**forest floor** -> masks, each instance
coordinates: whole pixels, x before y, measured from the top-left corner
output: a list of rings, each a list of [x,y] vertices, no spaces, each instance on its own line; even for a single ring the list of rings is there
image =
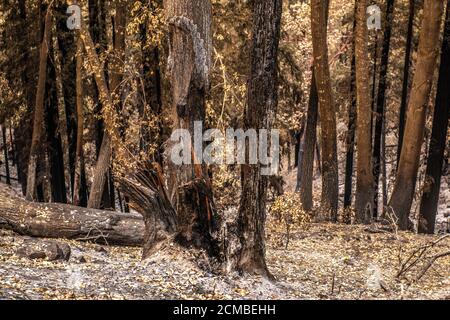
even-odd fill
[[[437,236],[425,236],[408,233],[390,233],[376,226],[354,226],[313,223],[305,230],[292,231],[288,248],[278,246],[282,234],[270,234],[267,246],[267,258],[269,269],[277,280],[273,282],[257,277],[230,275],[216,275],[199,268],[196,262],[200,260],[200,252],[183,250],[174,245],[147,260],[141,261],[141,248],[114,247],[64,240],[57,240],[70,245],[72,253],[69,262],[53,262],[45,260],[31,260],[17,256],[16,251],[27,238],[4,230],[0,230],[0,299],[450,299],[450,256],[445,256],[435,261],[421,279],[415,280],[431,259],[426,258],[450,250],[450,237],[444,238],[429,249],[424,249],[423,255],[402,278],[395,276],[414,251],[441,238]],[[415,262],[417,255],[408,261]]]

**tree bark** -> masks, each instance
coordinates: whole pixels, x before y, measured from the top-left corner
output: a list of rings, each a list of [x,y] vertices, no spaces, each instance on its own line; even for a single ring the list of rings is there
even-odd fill
[[[67,136],[68,172],[70,181],[69,188],[72,201],[75,191],[74,187],[77,135],[76,98],[74,94],[76,91],[76,56],[77,48],[76,33],[66,27],[67,17],[67,8],[66,1],[58,0],[55,7],[57,37],[58,47],[61,53],[61,80],[63,84],[62,89],[67,128]]]
[[[43,36],[40,49],[39,68],[39,72],[37,89],[35,105],[33,125],[33,132],[30,151],[30,155],[28,167],[26,196],[27,200],[32,201],[36,200],[36,189],[37,185],[36,181],[38,156],[41,148],[41,145],[44,128],[44,109],[45,87],[47,71],[47,62],[50,40],[51,42],[51,25],[52,17],[51,12],[51,7],[47,7],[45,15],[44,30]]]
[[[336,117],[335,107],[333,101],[329,66],[326,23],[326,12],[323,1],[316,0],[312,0],[311,5],[311,18],[313,45],[313,53],[316,82],[319,100],[319,112],[322,130],[322,199],[321,197],[322,208],[319,219],[323,219],[337,221],[338,197],[338,175],[337,152]]]
[[[389,205],[397,217],[399,228],[404,230],[408,228],[408,219],[414,195],[420,158],[420,154],[423,141],[424,130],[429,97],[431,89],[438,51],[440,30],[444,7],[443,1],[429,0],[425,0],[423,14],[423,18],[419,42],[416,72],[414,77],[408,109],[403,145],[395,184]]]
[[[406,50],[404,63],[403,76],[402,93],[400,109],[399,116],[399,125],[397,153],[397,168],[399,163],[403,142],[404,131],[405,125],[406,111],[408,102],[408,98],[410,86],[410,75],[411,59],[413,38],[413,34],[415,13],[415,0],[410,0],[409,7],[408,29],[407,33]]]
[[[435,107],[433,121],[433,126],[428,154],[425,184],[420,206],[419,233],[423,233],[434,234],[437,210],[438,206],[444,160],[444,153],[446,148],[448,124],[450,117],[450,1],[447,1],[447,9],[445,26],[441,56],[441,60]]]
[[[141,128],[141,134],[140,149],[145,152],[149,152],[149,145],[158,145],[158,149],[153,155],[154,160],[163,165],[163,160],[162,156],[164,152],[162,137],[163,133],[162,116],[162,86],[160,66],[160,48],[156,45],[149,45],[149,40],[153,35],[153,31],[149,26],[150,21],[146,20],[141,27],[142,37],[141,47],[143,60],[143,78],[144,86],[143,91],[145,99],[146,105],[143,105],[140,111],[141,117],[147,121],[155,115],[159,117],[158,124],[156,129],[145,127]],[[154,11],[162,7],[162,0],[149,3],[150,10]],[[143,0],[141,2],[147,2]]]
[[[171,97],[174,121],[174,129],[183,129],[188,130],[191,136],[191,143],[193,147],[194,127],[194,122],[198,121],[204,123],[205,117],[205,96],[209,89],[209,74],[211,66],[212,44],[212,31],[211,27],[212,15],[212,8],[209,0],[194,0],[190,1],[178,0],[164,0],[164,6],[167,22],[169,26],[169,42],[170,54],[168,63],[169,73],[171,80]],[[206,167],[199,163],[200,155],[193,152],[191,156],[191,163],[178,166],[172,163],[171,159],[167,159],[167,175],[169,183],[170,200],[177,211],[178,225],[178,240],[182,245],[203,248],[213,256],[217,255],[217,245],[211,234],[216,224],[215,220],[216,216],[213,201],[212,189]],[[170,155],[172,146],[167,146],[166,155]]]
[[[22,59],[19,60],[19,64],[24,66],[21,73],[21,81],[25,91],[26,111],[23,117],[14,126],[14,140],[15,150],[21,150],[21,152],[14,153],[18,179],[22,190],[22,194],[26,196],[27,182],[27,174],[32,136],[33,116],[33,106],[35,103],[35,96],[36,90],[33,84],[32,76],[30,76],[32,65],[36,64],[38,59],[34,59],[34,57],[30,52],[30,41],[23,41],[22,48]],[[16,34],[23,34],[25,30],[25,39],[28,39],[28,23],[25,0],[19,0],[17,8],[18,19],[20,22],[17,26]],[[36,44],[39,45],[39,39]]]
[[[121,176],[118,179],[123,192],[130,200],[131,207],[143,215],[144,219],[145,227],[143,246],[143,258],[147,258],[161,247],[167,239],[175,237],[177,230],[177,218],[176,213],[169,200],[164,184],[161,168],[159,164],[155,163],[152,165],[147,164],[141,166],[133,173]]]
[[[3,143],[4,159],[6,179],[6,183],[9,185],[11,185],[11,181],[8,154],[8,150],[6,132],[6,127],[5,122],[2,126],[2,135]]]
[[[99,92],[100,100],[103,106],[102,111],[103,118],[106,125],[106,129],[104,133],[102,143],[96,165],[94,171],[94,175],[88,202],[88,208],[99,208],[102,203],[102,197],[105,185],[107,181],[107,172],[110,166],[112,151],[112,146],[111,135],[112,131],[117,130],[116,126],[114,124],[115,118],[114,113],[115,111],[113,101],[108,88],[104,71],[99,59],[93,42],[89,32],[83,24],[82,26],[80,35],[83,42],[86,53],[89,60],[89,64],[94,76]],[[117,139],[119,135],[115,137]]]
[[[65,204],[48,203],[44,204],[31,202],[18,198],[9,196],[6,192],[0,191],[0,228],[5,228],[10,229],[19,234],[35,237],[54,238],[62,238],[86,241],[91,241],[113,245],[139,246],[142,244],[144,232],[144,224],[141,215],[125,214],[77,207]]]
[[[319,102],[317,89],[316,78],[313,65],[312,70],[312,76],[311,80],[309,102],[308,107],[305,133],[304,139],[303,154],[301,164],[298,168],[300,177],[298,180],[301,182],[299,188],[302,206],[304,211],[311,211],[313,206],[313,197],[312,193],[313,181],[314,159],[315,149],[317,145],[317,127]],[[324,5],[326,25],[328,24],[329,5],[329,1],[326,0]]]
[[[366,18],[367,0],[362,0],[357,2],[356,29],[355,47],[356,69],[357,105],[357,112],[358,116],[357,125],[357,149],[358,153],[357,162],[356,202],[355,200],[356,220],[360,223],[370,223],[372,218],[373,202],[373,183],[371,151],[372,151],[371,130],[371,113],[369,79],[368,49],[367,45],[368,37],[367,19]]]
[[[356,88],[356,60],[355,45],[356,23],[357,5],[355,1],[353,30],[352,53],[350,83],[350,100],[348,108],[348,125],[346,137],[346,161],[344,195],[344,209],[350,208],[352,204],[352,196],[353,174],[354,160],[355,138],[357,115]],[[351,221],[345,221],[349,223]]]
[[[387,73],[389,60],[390,46],[393,19],[394,5],[395,0],[388,0],[386,4],[386,17],[382,48],[380,70],[379,78],[378,93],[376,102],[375,119],[374,141],[373,148],[373,164],[374,186],[374,207],[373,211],[374,215],[378,215],[379,182],[381,173],[382,135],[384,118],[384,111],[386,103]]]
[[[278,62],[277,58],[280,35],[282,0],[264,0],[253,3],[252,13],[253,21],[250,73],[248,85],[247,102],[244,117],[244,129],[264,129],[271,130],[273,123],[278,101],[278,75],[277,70]],[[241,186],[242,190],[237,220],[237,225],[239,241],[239,248],[235,255],[234,268],[243,273],[256,274],[271,278],[265,259],[265,232],[266,210],[268,176],[261,175],[261,165],[241,164]]]
[[[311,211],[313,207],[313,200],[312,191],[313,181],[314,159],[317,136],[318,105],[318,96],[316,82],[316,78],[314,74],[314,66],[312,69],[312,77],[311,81],[310,92],[304,137],[303,155],[300,164],[297,169],[300,175],[300,182],[299,188],[302,206],[304,211]]]
[[[45,95],[45,112],[44,116],[45,122],[47,162],[49,175],[45,174],[49,179],[50,193],[52,202],[67,203],[67,191],[65,177],[64,156],[62,148],[62,143],[60,131],[58,130],[59,126],[59,104],[57,91],[56,74],[56,69],[54,63],[53,63],[55,55],[54,54],[55,50],[51,42],[49,48],[49,52],[47,66],[46,86]]]
[[[107,7],[106,0],[88,0],[89,14],[89,23],[92,42],[95,46],[95,50],[98,56],[100,56],[106,52],[108,46],[107,31]],[[96,199],[93,199],[93,206],[101,208],[113,208],[114,204],[112,200],[115,195],[110,193],[111,185],[111,175],[110,168],[108,168],[105,178],[100,181],[97,180],[96,183],[104,182],[103,187],[100,187],[102,193],[96,192]],[[97,156],[97,160],[105,161],[105,151],[108,147],[109,141],[111,137],[107,137],[104,142],[105,123],[105,119],[102,118],[95,120],[95,141]],[[102,104],[99,91],[101,90],[98,86],[94,86],[94,90],[92,97],[96,104],[95,112],[99,114],[104,114],[103,108],[106,107]],[[108,81],[109,77],[108,70],[107,61],[105,61],[103,73],[106,81],[106,88],[109,84]]]
[[[83,92],[82,71],[82,66],[83,62],[82,59],[83,43],[80,37],[77,41],[76,71],[76,105],[77,127],[76,149],[75,160],[75,170],[73,190],[73,205],[85,207],[87,205],[87,191],[85,169],[83,149],[84,139],[83,140],[84,124]]]

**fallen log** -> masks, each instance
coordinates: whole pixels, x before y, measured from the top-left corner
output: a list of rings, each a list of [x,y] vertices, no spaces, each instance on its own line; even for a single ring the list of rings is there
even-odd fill
[[[20,198],[12,196],[4,191],[0,191],[0,228],[9,229],[21,235],[25,235],[34,237],[53,238],[62,238],[83,241],[90,241],[104,244],[130,246],[142,246],[144,231],[144,224],[142,216],[138,214],[128,214],[92,209],[77,207],[65,204],[51,203],[38,203],[30,202]]]

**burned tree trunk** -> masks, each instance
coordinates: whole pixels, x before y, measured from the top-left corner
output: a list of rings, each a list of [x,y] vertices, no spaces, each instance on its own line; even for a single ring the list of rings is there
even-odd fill
[[[416,72],[414,77],[410,100],[408,106],[407,118],[403,143],[395,184],[389,204],[397,218],[399,227],[404,230],[409,227],[408,220],[414,195],[420,158],[420,154],[423,140],[428,102],[433,80],[433,75],[436,64],[436,59],[438,54],[440,29],[444,8],[443,1],[425,0],[424,7],[424,13],[420,35]]]
[[[356,213],[356,220],[360,223],[368,223],[372,220],[373,200],[373,178],[372,167],[371,114],[372,116],[370,101],[369,78],[368,47],[367,48],[368,31],[366,19],[367,0],[363,0],[357,2],[356,27],[355,47],[356,69],[357,107],[357,149],[358,153],[357,162],[357,178],[355,207]]]
[[[322,192],[321,201],[322,209],[319,218],[333,221],[337,221],[338,199],[338,174],[337,151],[336,114],[332,93],[330,73],[328,57],[327,32],[326,27],[326,17],[325,2],[317,0],[312,0],[311,5],[311,25],[313,41],[314,73],[315,72],[319,103],[319,112],[322,130],[322,139],[321,143],[322,149]]]
[[[51,42],[51,23],[52,21],[51,8],[47,7],[45,14],[44,31],[40,49],[39,66],[39,72],[37,89],[35,105],[33,125],[33,130],[28,167],[27,181],[26,198],[31,201],[36,200],[37,180],[37,169],[39,152],[41,148],[44,126],[44,110],[45,88],[47,69],[47,62],[50,40]]]
[[[48,164],[51,198],[51,202],[67,203],[67,191],[65,181],[64,158],[62,147],[61,135],[58,129],[59,125],[59,106],[57,93],[56,74],[55,66],[52,62],[54,59],[54,49],[52,44],[49,45],[49,53],[47,65],[46,88],[45,97],[45,117],[46,147]]]
[[[355,44],[356,24],[357,4],[355,1],[353,30],[352,51],[350,82],[350,99],[348,109],[348,123],[346,137],[346,157],[345,174],[344,197],[344,209],[350,208],[352,204],[353,169],[354,165],[355,137],[357,116],[356,83],[356,55]],[[348,219],[346,223],[350,222]]]
[[[153,165],[144,165],[137,168],[135,173],[119,177],[119,181],[122,191],[129,199],[131,207],[142,214],[144,219],[145,227],[143,246],[143,258],[149,257],[152,253],[156,252],[165,241],[174,236],[177,230],[177,218],[176,213],[170,202],[165,189],[161,170],[158,163]]]
[[[408,102],[408,97],[410,86],[410,75],[411,59],[413,39],[413,35],[415,12],[416,0],[410,0],[409,5],[409,10],[408,27],[406,43],[406,50],[404,63],[403,76],[402,93],[400,109],[399,116],[399,125],[397,152],[397,167],[399,161],[403,143],[403,139],[407,106]]]
[[[278,89],[277,59],[280,31],[282,4],[281,0],[262,0],[253,3],[253,22],[251,60],[251,66],[248,87],[248,102],[244,117],[244,123],[245,129],[264,129],[271,130],[278,102],[277,87]],[[242,191],[237,221],[237,225],[240,247],[234,258],[234,268],[242,272],[261,275],[271,277],[265,261],[265,229],[267,190],[268,177],[262,174],[261,164],[242,164],[241,169],[241,181]]]
[[[382,139],[382,135],[386,100],[387,78],[387,74],[389,59],[391,35],[394,9],[394,0],[388,0],[386,4],[387,6],[386,18],[381,58],[378,93],[376,102],[375,121],[374,141],[373,148],[373,164],[374,186],[374,207],[373,212],[377,217],[378,213],[379,184],[381,171]]]
[[[150,128],[147,126],[141,128],[141,132],[140,149],[146,152],[150,151],[149,145],[158,145],[158,149],[153,154],[153,160],[163,165],[163,145],[162,136],[163,132],[162,117],[162,84],[160,66],[160,48],[156,44],[151,44],[151,40],[153,36],[154,30],[149,24],[151,23],[150,19],[146,19],[141,27],[142,37],[141,45],[143,76],[143,92],[145,104],[141,105],[140,115],[146,122],[152,118],[157,117],[157,128]],[[155,11],[162,7],[162,0],[148,3],[150,10]],[[144,4],[148,1],[141,0]]]
[[[6,183],[9,185],[11,185],[10,169],[9,164],[8,150],[6,134],[6,127],[5,123],[1,126],[2,131],[2,135],[3,143],[2,143],[4,154],[4,159],[6,179]]]
[[[212,20],[211,4],[209,0],[194,0],[190,1],[178,0],[164,0],[164,7],[169,30],[170,54],[168,64],[171,81],[171,97],[175,129],[185,129],[190,135],[183,144],[193,146],[194,128],[196,123],[204,124],[205,116],[205,96],[209,89],[209,74],[211,66],[212,43],[211,18]],[[206,167],[202,163],[202,150],[196,150],[187,155],[189,162],[179,165],[173,163],[171,158],[167,159],[167,173],[170,184],[169,189],[171,201],[177,212],[179,234],[178,241],[186,246],[192,246],[204,248],[212,255],[216,255],[217,248],[211,232],[214,228],[215,212],[212,195],[212,189]],[[171,155],[173,146],[167,146],[166,155]],[[201,128],[196,134],[203,134]]]
[[[71,199],[73,199],[74,193],[75,164],[76,158],[77,130],[76,103],[76,95],[73,94],[76,90],[76,54],[77,50],[76,37],[76,32],[68,29],[66,24],[67,18],[66,10],[67,6],[64,1],[58,0],[55,9],[56,21],[56,33],[58,46],[61,53],[61,80],[63,84],[62,89],[64,104],[64,109],[66,118],[67,136],[68,172],[70,181],[69,188],[71,195]]]
[[[124,214],[77,207],[65,204],[48,203],[44,204],[29,202],[20,198],[11,197],[2,190],[0,193],[0,228],[5,228],[10,229],[19,234],[36,237],[53,238],[64,238],[83,241],[90,241],[113,245],[139,246],[142,244],[144,231],[144,224],[140,215]]]
[[[114,204],[110,202],[113,196],[110,192],[110,187],[111,183],[110,176],[110,157],[112,156],[107,154],[111,144],[111,138],[105,130],[105,119],[103,117],[95,121],[95,142],[97,154],[97,161],[94,176],[94,180],[90,190],[88,207],[103,208],[111,208]],[[99,56],[107,51],[108,42],[107,44],[106,0],[88,0],[89,14],[89,27],[92,41],[95,53]],[[105,88],[100,88],[97,84],[94,88],[93,99],[97,104],[95,108],[96,113],[104,115],[108,110],[104,111],[105,105],[102,103],[101,92]],[[104,70],[101,71],[105,79],[106,85],[108,89],[108,69],[105,61]]]
[[[306,123],[304,142],[304,150],[302,159],[298,166],[298,174],[302,177],[299,179],[301,182],[299,188],[302,206],[305,211],[311,211],[313,206],[312,190],[313,180],[314,158],[317,136],[318,105],[318,99],[316,81],[314,74],[314,66],[312,72],[313,75],[311,81],[310,93]]]
[[[118,128],[115,124],[114,106],[113,101],[108,88],[105,74],[99,59],[93,42],[89,32],[83,24],[82,26],[80,36],[83,42],[84,46],[89,62],[90,67],[93,73],[96,84],[99,91],[100,101],[103,105],[102,112],[103,118],[106,125],[106,129],[104,133],[100,151],[94,171],[94,175],[88,202],[88,208],[100,208],[104,189],[107,182],[107,172],[109,168],[112,154],[112,139],[111,134]],[[119,138],[117,134],[114,138]]]
[[[448,125],[450,117],[450,1],[447,1],[447,10],[445,28],[441,56],[441,61],[434,114],[433,121],[433,126],[428,154],[427,164],[425,185],[420,207],[419,232],[422,233],[434,234],[435,228],[436,216],[439,198],[444,160],[444,155],[446,146]]]
[[[304,143],[304,148],[302,160],[298,168],[300,176],[301,183],[299,188],[302,206],[305,211],[309,211],[312,210],[313,204],[312,193],[313,181],[314,159],[315,149],[317,145],[317,128],[319,101],[317,89],[317,83],[313,65],[312,70],[312,76],[311,80],[309,101],[307,115]],[[330,1],[326,0],[324,5],[325,15],[325,24],[328,24],[329,2]]]
[[[83,44],[80,37],[77,41],[76,73],[76,106],[77,128],[75,163],[75,168],[73,190],[73,205],[85,207],[87,205],[87,191],[84,158],[83,149],[84,138],[83,140],[84,122],[83,93],[82,72],[82,56]]]

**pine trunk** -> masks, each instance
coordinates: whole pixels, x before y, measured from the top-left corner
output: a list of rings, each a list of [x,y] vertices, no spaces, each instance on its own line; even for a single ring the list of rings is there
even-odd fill
[[[348,124],[346,138],[346,156],[345,175],[344,198],[344,209],[350,208],[352,204],[352,193],[354,160],[355,138],[357,116],[356,93],[356,68],[355,45],[356,23],[356,18],[357,6],[356,3],[354,12],[355,14],[353,29],[352,52],[350,83],[350,100],[348,108]]]
[[[318,105],[318,96],[316,83],[316,79],[314,73],[314,68],[312,68],[312,76],[310,90],[310,94],[307,115],[305,132],[304,133],[304,149],[301,163],[298,167],[301,182],[299,188],[302,206],[305,211],[311,211],[313,207],[313,198],[312,191],[313,181],[314,159],[317,136]]]
[[[68,172],[70,181],[69,188],[73,199],[74,192],[74,183],[76,154],[77,132],[76,103],[76,95],[73,94],[76,90],[76,56],[77,46],[75,38],[76,34],[74,31],[68,29],[66,24],[67,20],[67,6],[65,1],[58,0],[55,10],[56,15],[56,26],[58,47],[61,53],[61,76],[65,115],[66,117],[67,136]]]
[[[358,2],[357,6],[355,47],[356,69],[357,105],[357,112],[358,116],[357,123],[357,150],[358,154],[357,161],[357,171],[356,194],[355,206],[356,216],[356,221],[360,223],[370,223],[372,218],[373,202],[373,184],[372,165],[371,114],[369,79],[368,46],[367,48],[368,36],[368,31],[366,19],[367,0],[363,0]]]
[[[45,98],[45,107],[46,143],[48,166],[49,175],[44,176],[49,177],[51,197],[51,202],[67,203],[67,191],[65,181],[64,154],[63,155],[61,136],[58,129],[59,125],[59,107],[57,91],[56,75],[56,71],[54,63],[54,50],[52,44],[49,45],[49,53],[47,65],[46,87]]]
[[[332,93],[328,56],[326,17],[325,5],[323,1],[316,0],[312,0],[311,5],[311,18],[313,45],[314,69],[319,101],[319,112],[322,130],[321,140],[322,150],[322,197],[321,201],[322,207],[319,218],[327,220],[337,221],[338,197],[338,175],[337,152],[336,113]]]
[[[2,129],[3,148],[4,154],[4,159],[6,179],[6,183],[9,185],[11,185],[10,169],[9,164],[8,150],[6,132],[6,126],[7,125],[3,124],[1,129]]]
[[[194,134],[194,122],[205,122],[205,96],[209,89],[209,74],[211,66],[212,44],[212,8],[209,0],[194,0],[190,1],[178,0],[165,0],[164,6],[169,32],[170,53],[169,60],[169,72],[171,80],[171,97],[175,129],[186,129],[190,134],[192,147]],[[201,155],[192,153],[190,158],[191,164],[176,165],[172,163],[170,157],[167,159],[167,176],[170,182],[169,190],[172,203],[177,210],[178,226],[179,233],[176,239],[183,245],[204,248],[212,256],[217,255],[217,248],[212,236],[215,223],[215,213],[211,183],[205,166],[197,163]],[[166,155],[171,155],[171,145],[166,148]]]
[[[83,44],[80,37],[77,41],[76,71],[76,105],[77,127],[77,131],[75,163],[75,170],[73,192],[73,204],[76,206],[87,206],[87,191],[85,170],[83,149],[84,139],[83,140],[84,125],[83,90],[82,67],[83,62],[82,59],[82,54]]]
[[[253,4],[253,23],[250,72],[248,87],[248,95],[247,106],[244,116],[244,123],[245,129],[264,129],[271,130],[273,123],[278,101],[278,76],[277,69],[278,63],[277,58],[280,35],[282,0],[261,0]],[[265,226],[268,177],[261,174],[261,164],[254,165],[245,164],[241,165],[241,184],[242,190],[237,222],[240,247],[237,257],[236,269],[245,273],[256,274],[271,277],[265,261]]]
[[[446,146],[447,138],[448,123],[450,118],[450,1],[447,1],[447,10],[445,28],[441,56],[441,61],[433,121],[433,126],[428,155],[425,185],[420,207],[419,232],[422,233],[434,234],[437,210],[439,199],[442,172],[444,161],[444,154]]]
[[[50,40],[51,42],[51,28],[52,16],[50,12],[51,8],[47,7],[44,20],[44,29],[43,36],[40,48],[39,67],[39,71],[37,89],[35,105],[33,125],[33,130],[28,167],[26,196],[27,200],[32,201],[36,200],[37,184],[37,173],[38,157],[41,146],[44,128],[44,110],[45,88],[47,72],[47,62]]]
[[[417,64],[410,97],[408,108],[405,131],[399,164],[395,184],[389,205],[397,217],[399,227],[404,230],[409,227],[408,219],[414,195],[419,166],[420,156],[424,133],[426,116],[433,78],[438,52],[440,29],[444,8],[443,1],[429,0],[425,0],[423,14],[423,18],[419,42]]]
[[[415,12],[416,0],[410,0],[409,7],[408,29],[407,33],[406,46],[406,51],[405,55],[403,75],[402,92],[401,102],[399,114],[399,124],[398,126],[399,130],[398,134],[397,155],[397,168],[399,161],[403,143],[404,127],[405,129],[406,111],[408,102],[408,98],[410,86],[410,75],[411,59],[413,39],[413,35]]]
[[[312,76],[311,80],[309,101],[307,114],[306,127],[303,140],[304,141],[302,161],[300,166],[298,166],[299,174],[299,188],[302,206],[305,211],[311,211],[313,207],[313,197],[312,193],[313,183],[314,159],[315,149],[317,146],[317,125],[319,108],[318,103],[319,103],[318,96],[315,72],[314,73],[314,65],[312,68]],[[328,24],[329,5],[329,1],[326,0],[324,5],[326,25]]]
[[[375,117],[374,144],[373,145],[373,164],[374,186],[374,207],[373,211],[374,215],[378,216],[378,208],[379,186],[380,176],[381,172],[382,136],[386,100],[387,78],[387,74],[389,59],[391,35],[393,19],[394,5],[395,0],[388,0],[387,2],[385,27],[383,41],[381,57],[381,61],[379,79],[378,93],[376,102]]]

